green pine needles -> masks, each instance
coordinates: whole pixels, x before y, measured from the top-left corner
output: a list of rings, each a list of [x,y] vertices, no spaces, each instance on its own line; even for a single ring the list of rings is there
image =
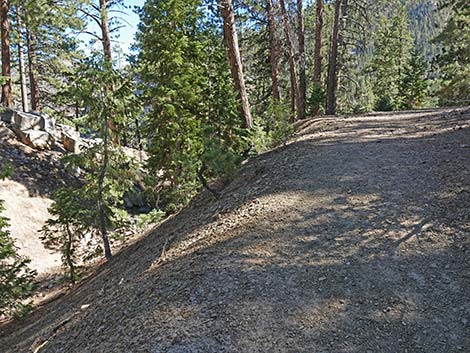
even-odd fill
[[[99,60],[85,62],[77,75],[77,80],[73,86],[76,99],[84,110],[81,123],[90,135],[95,137],[91,146],[85,147],[81,153],[68,155],[63,160],[65,167],[70,170],[79,170],[83,172],[82,186],[59,189],[54,196],[54,202],[49,210],[53,217],[48,221],[43,229],[43,241],[49,248],[61,251],[64,266],[67,270],[70,280],[75,281],[80,275],[80,264],[87,260],[103,253],[108,260],[112,256],[110,240],[119,238],[129,226],[128,217],[123,204],[124,194],[132,189],[139,169],[132,159],[128,157],[118,143],[125,128],[140,110],[133,105],[135,99],[134,88],[131,78],[112,68],[110,64]]]
[[[195,194],[201,183],[207,186],[206,180],[215,177],[229,178],[241,161],[241,153],[248,145],[239,115],[239,103],[232,84],[224,47],[220,39],[222,35],[216,28],[206,22],[199,0],[168,0],[166,1],[147,1],[141,14],[141,23],[137,37],[140,53],[137,60],[139,77],[142,82],[142,97],[144,104],[148,108],[146,133],[149,137],[149,150],[150,157],[148,166],[151,173],[159,176],[154,178],[155,189],[160,196],[161,207],[170,211],[179,207]]]
[[[441,105],[466,105],[470,104],[470,12],[467,1],[458,0],[443,1],[443,7],[448,9],[450,13],[449,19],[439,35],[435,38],[435,42],[441,45],[442,51],[436,58],[436,62],[440,68],[441,88],[439,92]]]
[[[427,88],[426,76],[427,66],[417,51],[413,49],[413,41],[409,26],[409,17],[404,7],[390,18],[384,17],[380,19],[374,39],[375,46],[374,53],[367,71],[372,74],[373,88],[373,93],[376,98],[375,109],[381,111],[408,109],[420,107],[424,101]]]

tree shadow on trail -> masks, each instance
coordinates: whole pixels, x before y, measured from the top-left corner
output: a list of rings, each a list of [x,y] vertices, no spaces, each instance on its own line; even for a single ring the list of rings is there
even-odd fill
[[[470,137],[470,128],[420,138],[400,136],[383,143],[355,140],[354,136],[324,146],[315,140],[299,141],[284,148],[260,156],[243,167],[238,178],[214,201],[206,191],[198,196],[189,206],[157,228],[151,235],[126,249],[68,295],[34,313],[22,323],[13,323],[1,328],[0,346],[7,347],[7,352],[22,352],[44,345],[39,352],[234,352],[456,352],[470,350],[468,326],[470,314],[469,255],[470,193],[461,192],[469,189],[470,155],[455,142]]]

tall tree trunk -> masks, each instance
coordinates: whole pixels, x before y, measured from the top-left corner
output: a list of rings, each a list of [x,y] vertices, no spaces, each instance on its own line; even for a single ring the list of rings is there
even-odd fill
[[[268,25],[270,48],[270,53],[271,75],[272,85],[271,90],[273,99],[276,103],[280,101],[279,85],[278,79],[279,69],[279,63],[280,43],[279,39],[277,35],[276,27],[275,9],[272,0],[267,0]]]
[[[105,111],[106,118],[104,123],[103,150],[103,160],[100,172],[98,176],[98,193],[97,197],[98,219],[100,231],[103,243],[105,257],[109,260],[113,257],[112,256],[107,229],[106,220],[104,197],[104,184],[108,167],[109,161],[108,141],[109,127],[109,121],[108,116]]]
[[[6,81],[2,86],[2,94],[1,101],[4,106],[11,108],[12,106],[11,83],[10,53],[9,28],[9,24],[8,15],[10,4],[9,0],[2,0],[1,5],[1,43],[2,65],[2,75]]]
[[[233,7],[232,0],[220,0],[221,12],[224,24],[224,37],[227,48],[228,57],[231,70],[232,77],[242,103],[242,112],[244,119],[244,128],[251,128],[253,124],[249,103],[244,80],[242,63],[239,48],[238,39],[235,22],[235,17]]]
[[[341,5],[340,21],[339,28],[338,41],[338,45],[340,49],[338,49],[337,68],[336,72],[337,80],[336,87],[341,87],[341,76],[340,74],[344,66],[346,57],[347,49],[347,44],[345,40],[345,36],[346,30],[348,26],[349,21],[348,14],[348,0],[342,0]]]
[[[305,114],[306,94],[307,89],[306,76],[306,66],[305,43],[305,30],[303,8],[303,0],[297,0],[297,11],[298,33],[299,57],[299,95],[301,107],[301,113],[303,118]]]
[[[23,44],[23,38],[22,15],[22,8],[20,4],[16,8],[18,38],[17,43],[18,52],[19,68],[21,90],[22,111],[26,112],[29,110],[29,106],[27,89],[26,80],[26,73],[24,57]]]
[[[102,42],[104,55],[105,59],[108,63],[112,63],[112,54],[110,34],[109,24],[108,11],[107,4],[108,6],[108,0],[100,0],[100,16],[101,22]]]
[[[29,75],[31,108],[34,111],[40,111],[40,99],[39,88],[37,80],[37,71],[36,48],[35,41],[36,43],[36,38],[33,32],[29,27],[28,17],[26,14],[26,34],[28,58],[28,71]]]
[[[338,59],[338,52],[339,30],[339,24],[342,0],[335,0],[335,8],[333,28],[331,39],[331,44],[329,60],[328,76],[327,91],[327,98],[326,113],[329,115],[334,115],[336,112],[336,93],[338,81],[338,67],[337,63]]]
[[[294,58],[292,39],[290,31],[288,16],[284,0],[280,0],[280,4],[281,8],[283,25],[286,37],[287,50],[289,65],[290,72],[291,90],[291,99],[293,111],[295,110],[297,113],[297,119],[302,119],[302,107],[300,95],[299,95],[297,79],[295,57]]]
[[[37,80],[37,70],[36,66],[37,66],[35,42],[36,39],[34,33],[28,30],[27,37],[28,57],[28,61],[30,88],[31,109],[34,111],[40,111],[40,99],[39,88]]]
[[[70,228],[68,223],[66,223],[65,227],[67,235],[67,238],[65,250],[65,261],[69,269],[69,272],[70,280],[73,284],[76,280],[76,276],[75,267],[73,259],[73,234]]]
[[[321,89],[321,83],[322,61],[322,43],[323,21],[323,0],[317,0],[316,5],[316,14],[315,37],[314,60],[313,77],[314,89]],[[313,114],[318,116],[320,109],[320,105],[318,101],[313,108]]]
[[[102,38],[103,52],[105,61],[111,69],[112,65],[112,52],[111,43],[109,22],[108,9],[108,0],[100,0],[100,15]],[[119,144],[119,137],[118,133],[119,128],[117,123],[115,121],[113,116],[109,116],[108,125],[109,123],[109,129],[111,132],[111,139],[115,144]],[[114,86],[110,86],[111,92],[115,91],[114,90]]]

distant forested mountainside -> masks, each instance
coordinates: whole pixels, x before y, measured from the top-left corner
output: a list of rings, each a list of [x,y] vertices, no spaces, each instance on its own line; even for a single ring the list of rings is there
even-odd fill
[[[408,6],[408,11],[410,19],[410,29],[418,51],[429,61],[433,60],[439,52],[438,47],[434,40],[444,25],[447,13],[438,11],[438,6],[437,1],[420,1],[418,2],[411,2]]]

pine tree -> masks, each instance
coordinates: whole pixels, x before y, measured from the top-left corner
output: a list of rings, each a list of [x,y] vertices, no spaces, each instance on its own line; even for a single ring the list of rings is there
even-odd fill
[[[449,0],[443,2],[442,11],[450,11],[450,16],[445,26],[440,34],[434,40],[442,46],[442,52],[437,56],[436,60],[441,70],[442,88],[439,92],[441,103],[445,105],[464,105],[470,103],[470,17],[470,13],[467,1],[457,0]]]
[[[225,59],[225,51],[220,42],[221,32],[206,23],[204,14],[201,10],[198,0],[158,1],[158,7],[153,0],[147,2],[141,12],[141,22],[137,38],[140,51],[137,61],[139,79],[142,83],[144,105],[149,107],[146,130],[149,140],[149,168],[156,176],[153,186],[159,195],[162,207],[168,210],[185,203],[187,199],[193,195],[200,183],[207,185],[204,178],[227,173],[233,169],[233,163],[239,163],[242,131],[238,113],[240,106],[233,91],[230,87],[229,78],[230,71]],[[221,163],[210,162],[216,157]]]
[[[68,79],[73,71],[75,65],[82,57],[76,35],[84,27],[84,22],[79,16],[78,10],[81,5],[82,0],[60,0],[51,2],[46,0],[21,0],[16,6],[20,7],[19,12],[22,17],[20,21],[24,27],[24,36],[23,40],[26,44],[31,110],[39,111],[46,107],[49,113],[59,113],[67,108],[61,106],[61,95],[70,81]]]
[[[427,70],[426,63],[417,50],[412,50],[409,61],[404,70],[403,77],[400,86],[401,105],[400,108],[404,109],[421,108],[425,100],[428,84],[426,76]]]
[[[110,235],[117,236],[126,228],[127,216],[124,210],[123,195],[133,187],[137,168],[120,147],[110,139],[109,120],[112,115],[115,122],[121,126],[127,126],[139,112],[136,106],[132,76],[123,74],[113,69],[105,58],[96,54],[95,57],[83,63],[77,70],[71,93],[84,113],[81,124],[85,128],[97,138],[94,144],[80,153],[66,156],[63,160],[67,168],[85,170],[84,185],[78,188],[70,188],[59,190],[54,197],[54,202],[50,210],[53,217],[43,230],[43,240],[49,247],[62,250],[64,264],[69,270],[72,281],[76,275],[75,267],[77,262],[73,255],[76,242],[86,233],[101,238],[101,245],[90,253],[103,253],[108,260],[112,257]]]
[[[54,196],[54,201],[49,210],[49,212],[53,218],[48,219],[41,231],[41,238],[46,248],[60,252],[62,256],[62,262],[63,266],[68,272],[68,279],[72,282],[77,281],[80,277],[81,259],[79,251],[80,242],[84,240],[88,230],[87,225],[93,224],[93,207],[85,208],[94,204],[81,189],[68,188],[58,189]]]
[[[403,103],[403,97],[400,91],[406,67],[410,59],[410,55],[413,44],[409,26],[408,16],[404,8],[401,8],[392,18],[382,17],[379,22],[379,26],[374,37],[374,53],[370,64],[368,70],[374,77],[374,93],[377,97],[376,110],[399,110]]]
[[[110,34],[117,29],[122,27],[121,17],[115,14],[121,14],[121,8],[125,8],[124,0],[80,0],[84,2],[83,6],[79,7],[79,11],[85,15],[91,23],[98,25],[100,33],[100,35],[88,30],[84,31],[102,44],[102,54],[105,60],[109,65],[113,66],[112,38]],[[109,120],[109,127],[112,136],[111,137],[115,143],[120,143],[117,136],[121,133],[123,136],[123,142],[126,142],[126,138],[125,129],[117,124],[113,116],[111,116]]]

